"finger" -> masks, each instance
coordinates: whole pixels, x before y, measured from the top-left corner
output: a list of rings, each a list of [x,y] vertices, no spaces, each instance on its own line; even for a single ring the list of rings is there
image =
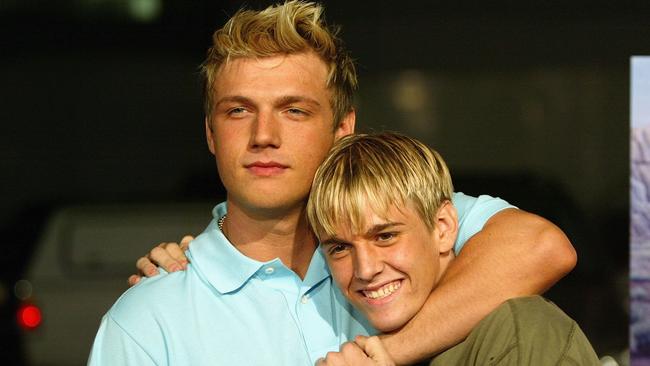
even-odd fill
[[[184,248],[182,247],[183,243],[182,241],[180,245],[175,243],[171,243],[161,244],[161,247],[167,252],[168,256],[176,262],[177,262],[180,268],[175,270],[173,269],[169,272],[173,272],[177,270],[184,270],[189,262],[185,254],[184,250],[186,250],[188,245],[189,245],[189,241],[187,241]],[[153,258],[162,262],[166,260],[167,256],[163,253],[160,258],[157,257]],[[170,267],[174,264],[170,261],[169,263]],[[165,268],[165,266],[162,267]]]
[[[354,342],[344,342],[340,347],[340,352],[344,354],[353,354],[353,353],[362,351],[362,348]]]
[[[380,339],[376,335],[371,337],[359,337],[355,338],[356,344],[363,348],[364,352],[378,365],[387,366],[391,366],[396,365],[386,350],[383,344]]]
[[[159,274],[159,272],[156,266],[146,257],[142,257],[137,260],[136,265],[137,269],[144,275],[147,277],[152,277]]]
[[[355,365],[353,366],[362,365],[367,365],[372,364],[372,362],[360,347],[356,343],[352,342],[347,342],[340,346],[340,354],[342,357],[343,362],[340,364],[345,365]]]
[[[190,235],[186,235],[181,239],[180,244],[180,246],[182,250],[187,250],[191,241],[194,240],[194,237]]]
[[[368,337],[360,335],[357,335],[354,340],[354,341],[360,348],[365,349],[365,347]]]
[[[189,249],[190,242],[194,240],[194,236],[190,235],[186,235],[181,239],[180,246],[181,251],[182,249],[181,255],[178,259],[183,269],[186,269],[189,262],[189,259],[186,257],[184,252]]]
[[[152,249],[148,255],[149,260],[153,263],[158,265],[168,272],[174,272],[178,271],[182,269],[182,265],[174,256],[175,254],[182,253],[177,243],[163,243],[158,246]]]
[[[140,281],[141,277],[141,276],[134,274],[135,275],[131,275],[128,279],[127,282],[130,288],[136,284]]]
[[[343,366],[347,365],[342,353],[340,352],[328,352],[325,357],[321,364],[321,365],[328,366]]]

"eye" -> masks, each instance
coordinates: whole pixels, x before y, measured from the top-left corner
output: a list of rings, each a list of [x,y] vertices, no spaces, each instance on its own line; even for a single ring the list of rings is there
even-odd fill
[[[306,111],[302,109],[294,107],[289,107],[288,109],[287,107],[286,113],[294,117],[304,117],[308,115],[309,113]]]
[[[377,236],[377,241],[383,242],[387,242],[392,240],[393,239],[397,236],[397,233],[391,232],[382,232],[384,233],[379,233]]]
[[[234,117],[238,117],[244,115],[247,111],[248,110],[244,107],[236,107],[228,110],[227,113],[230,116]]]
[[[344,255],[347,250],[349,249],[349,245],[341,243],[336,243],[338,244],[332,244],[329,249],[328,251],[329,255],[335,257]]]

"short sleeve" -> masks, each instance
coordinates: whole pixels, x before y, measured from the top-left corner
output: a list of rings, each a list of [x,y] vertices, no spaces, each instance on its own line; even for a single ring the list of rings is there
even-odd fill
[[[452,201],[458,212],[458,220],[459,224],[458,235],[454,246],[454,250],[457,255],[460,252],[467,240],[480,231],[488,220],[494,215],[500,211],[509,208],[516,208],[505,201],[499,198],[486,195],[481,195],[477,197],[469,196],[458,192],[453,195]]]

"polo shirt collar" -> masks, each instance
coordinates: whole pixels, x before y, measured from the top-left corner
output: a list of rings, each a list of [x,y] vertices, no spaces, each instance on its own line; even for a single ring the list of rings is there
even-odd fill
[[[310,288],[315,286],[324,280],[330,278],[330,272],[321,249],[320,244],[319,247],[316,249],[309,266],[308,271],[303,282],[303,285]]]
[[[195,239],[189,247],[190,262],[207,281],[221,293],[233,292],[241,287],[265,264],[245,256],[232,245],[218,228],[218,221],[226,212],[226,203],[222,202],[213,209],[213,219],[204,232]]]
[[[235,291],[244,286],[260,269],[273,262],[282,263],[278,258],[267,262],[261,262],[250,258],[241,253],[231,244],[218,227],[218,220],[227,213],[226,201],[213,208],[213,219],[204,232],[196,238],[189,247],[189,258],[196,270],[221,293],[227,293]],[[331,276],[321,250],[317,249],[312,257],[308,271],[303,282],[304,287],[311,288]]]

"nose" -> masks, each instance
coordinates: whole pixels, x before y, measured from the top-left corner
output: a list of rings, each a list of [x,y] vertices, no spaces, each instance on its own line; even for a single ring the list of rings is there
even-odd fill
[[[370,246],[358,246],[353,254],[354,258],[354,274],[357,279],[366,282],[371,282],[376,275],[382,272],[384,266],[381,254],[376,251]]]
[[[280,122],[274,117],[272,112],[260,111],[257,115],[251,127],[250,147],[255,149],[271,147],[278,148],[281,143]]]

